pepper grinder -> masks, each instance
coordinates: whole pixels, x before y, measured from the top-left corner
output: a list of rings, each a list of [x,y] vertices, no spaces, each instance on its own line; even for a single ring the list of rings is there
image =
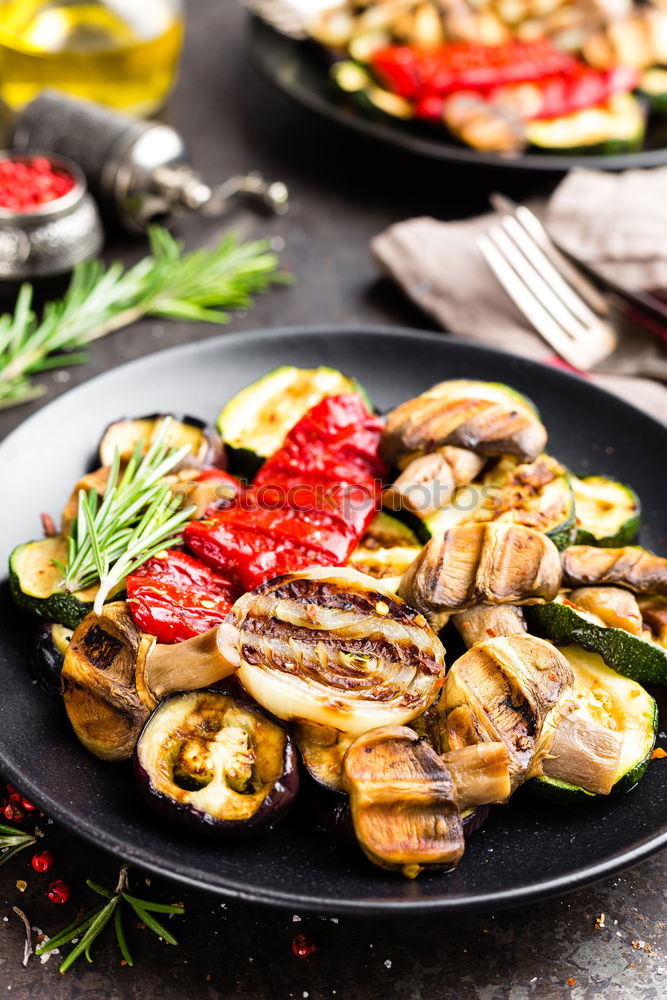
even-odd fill
[[[281,214],[287,210],[288,192],[283,182],[268,182],[256,174],[234,177],[217,186],[210,186],[190,164],[185,144],[178,131],[160,122],[139,120],[86,100],[73,99],[56,91],[46,90],[19,112],[10,131],[10,145],[16,150],[42,149],[69,158],[81,167],[92,193],[107,212],[111,212],[129,232],[142,233],[152,221],[163,221],[175,213],[189,212],[212,216],[223,215],[234,198],[246,196],[260,209]]]

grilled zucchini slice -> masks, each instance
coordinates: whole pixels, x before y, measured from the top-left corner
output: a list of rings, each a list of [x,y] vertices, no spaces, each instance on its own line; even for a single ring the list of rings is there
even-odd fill
[[[65,564],[67,556],[67,541],[61,534],[21,545],[14,549],[10,556],[9,565],[10,586],[15,603],[21,608],[32,613],[45,620],[74,629],[92,609],[97,591],[96,586],[74,593],[67,593],[62,588],[62,571],[54,564],[53,559]],[[120,587],[107,599],[112,600],[121,591]]]
[[[580,153],[607,155],[618,155],[638,149],[643,141],[645,130],[645,116],[643,108],[636,98],[629,93],[616,94],[603,105],[578,111],[566,116],[550,119],[536,119],[526,124],[526,136],[531,145],[557,154],[574,155]]]
[[[227,449],[230,471],[252,478],[266,458],[281,447],[287,434],[306,412],[316,405],[325,397],[356,392],[362,395],[371,409],[367,395],[357,381],[330,367],[306,369],[282,365],[242,390],[229,401],[219,414],[217,420],[218,431]]]
[[[644,774],[654,746],[658,725],[658,712],[655,700],[635,681],[620,675],[605,664],[601,657],[578,646],[567,646],[561,650],[573,668],[575,679],[573,697],[578,709],[577,714],[584,720],[589,719],[591,725],[608,730],[615,737],[622,734],[621,748],[616,763],[611,794],[625,793],[635,786]],[[574,804],[598,797],[595,793],[548,775],[544,775],[529,781],[528,787],[542,796],[563,804]],[[547,758],[543,765],[546,770],[550,763]]]
[[[425,519],[425,523],[431,534],[444,531],[458,523],[494,520],[512,522],[534,528],[548,535],[560,550],[573,543],[575,528],[575,505],[569,475],[563,466],[552,456],[541,454],[533,463],[520,463],[514,458],[507,456],[496,463],[480,482],[461,488],[446,507]]]
[[[379,579],[395,593],[398,589],[401,577],[408,567],[420,553],[422,547],[416,535],[406,524],[384,512],[380,512],[372,521],[366,533],[350,557],[349,564],[357,570]]]
[[[612,548],[625,546],[633,541],[640,527],[641,507],[638,496],[630,487],[611,478],[599,475],[591,475],[581,478],[571,476],[572,489],[574,494],[577,530],[574,545],[593,545]]]
[[[667,648],[656,640],[649,629],[645,629],[640,638],[621,628],[608,626],[595,614],[572,605],[562,594],[556,601],[543,605],[535,605],[524,609],[529,630],[533,633],[548,639],[558,646],[578,645],[585,650],[599,655],[608,666],[619,673],[640,683],[667,686]]]

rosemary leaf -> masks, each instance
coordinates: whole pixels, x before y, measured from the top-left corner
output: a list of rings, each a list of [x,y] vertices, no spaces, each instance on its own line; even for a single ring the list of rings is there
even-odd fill
[[[175,947],[178,943],[176,939],[166,927],[162,924],[151,914],[140,906],[138,902],[131,902],[130,904],[141,921],[158,936],[162,938]]]
[[[223,324],[229,320],[228,309],[248,308],[254,295],[262,292],[273,283],[286,283],[290,277],[278,271],[278,260],[266,241],[250,241],[242,244],[230,233],[216,246],[184,253],[182,245],[162,227],[155,226],[150,229],[150,255],[128,270],[118,263],[106,267],[98,260],[83,262],[76,267],[68,289],[62,299],[48,303],[39,318],[33,310],[33,287],[25,283],[19,292],[13,314],[0,315],[0,408],[10,407],[38,397],[46,390],[34,382],[32,376],[56,366],[82,363],[86,356],[80,349],[111,332],[147,316]]]
[[[114,925],[117,941],[123,957],[128,965],[132,967],[134,964],[131,954],[129,950],[122,921],[122,916],[121,907],[117,906],[114,916]]]

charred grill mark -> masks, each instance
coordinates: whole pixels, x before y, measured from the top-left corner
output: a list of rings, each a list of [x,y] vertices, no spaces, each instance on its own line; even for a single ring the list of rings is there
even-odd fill
[[[113,663],[123,648],[123,643],[100,625],[94,625],[85,632],[83,639],[83,644],[86,656],[96,669],[105,670]]]

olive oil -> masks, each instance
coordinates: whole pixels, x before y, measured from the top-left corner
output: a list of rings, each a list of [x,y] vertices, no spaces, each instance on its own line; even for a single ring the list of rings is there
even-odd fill
[[[12,109],[19,109],[48,87],[100,102],[136,115],[148,115],[160,107],[174,83],[183,39],[183,20],[179,0],[21,0],[0,0],[0,96]]]

